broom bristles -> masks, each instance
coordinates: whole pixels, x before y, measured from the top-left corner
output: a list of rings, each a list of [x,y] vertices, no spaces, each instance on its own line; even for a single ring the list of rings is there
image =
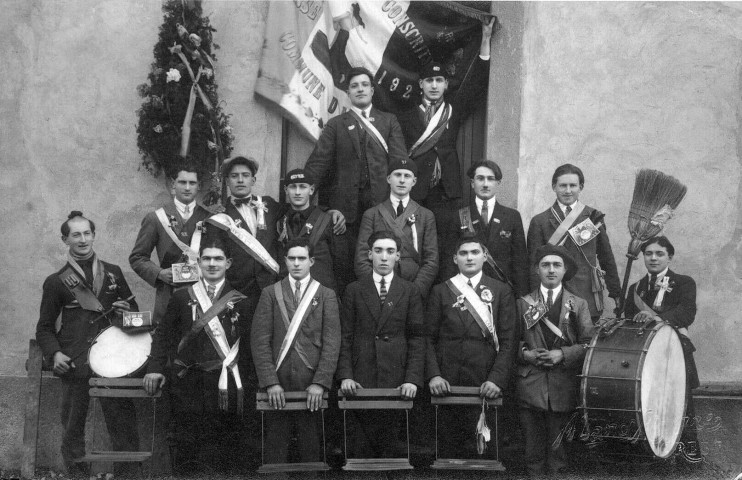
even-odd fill
[[[628,219],[628,226],[632,239],[629,246],[629,255],[636,257],[641,248],[641,244],[645,241],[661,232],[666,222],[683,199],[688,188],[675,178],[656,170],[643,169],[638,172]]]

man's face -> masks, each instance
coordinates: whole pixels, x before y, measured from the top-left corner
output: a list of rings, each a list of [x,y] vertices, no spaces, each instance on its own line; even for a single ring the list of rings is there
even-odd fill
[[[307,206],[315,190],[314,186],[306,183],[293,183],[285,186],[285,192],[292,206],[296,207],[297,209],[302,210]]]
[[[479,242],[469,242],[461,245],[454,256],[454,262],[458,267],[460,273],[468,277],[472,277],[482,271],[483,266],[486,258],[483,248]]]
[[[386,178],[391,188],[391,192],[396,196],[400,198],[404,197],[409,194],[410,190],[416,183],[416,178],[410,170],[402,169],[396,169]]]
[[[391,239],[377,239],[368,253],[369,258],[372,262],[373,270],[378,274],[384,276],[392,272],[396,263],[401,258],[395,241]]]
[[[68,221],[68,225],[70,228],[69,235],[63,238],[64,243],[68,246],[71,252],[78,256],[84,256],[88,254],[92,251],[95,235],[92,231],[88,220],[81,218],[75,218]]]
[[[220,248],[206,248],[202,251],[199,262],[203,278],[209,283],[214,284],[219,282],[225,277],[227,269],[231,266],[232,260],[227,258],[224,251]]]
[[[556,195],[559,202],[565,205],[571,205],[578,201],[582,188],[579,182],[579,178],[577,174],[566,174],[558,177],[556,183],[552,187]]]
[[[256,180],[251,171],[246,165],[235,165],[231,170],[227,178],[227,185],[232,196],[236,198],[243,198],[249,196]]]
[[[348,95],[353,106],[362,109],[364,109],[371,104],[374,90],[371,79],[365,74],[360,74],[353,77],[349,80]]]
[[[419,85],[422,90],[425,99],[431,102],[435,102],[442,98],[448,86],[448,81],[442,76],[436,76],[432,77],[428,77],[419,81]]]
[[[668,253],[666,248],[655,243],[647,246],[644,251],[644,260],[647,271],[651,274],[658,274],[667,268],[668,268],[672,258]]]
[[[307,247],[292,247],[287,253],[285,259],[287,268],[292,279],[297,280],[301,280],[310,274],[310,269],[314,263],[314,258],[309,257],[308,249]]]
[[[489,200],[495,196],[495,188],[500,182],[496,180],[495,173],[487,167],[482,166],[477,168],[471,181],[471,185],[477,197],[484,200]]]
[[[199,184],[197,175],[195,172],[191,172],[180,170],[173,182],[173,188],[175,197],[180,203],[189,204],[194,200],[199,190]]]
[[[566,273],[566,266],[561,256],[555,255],[545,255],[539,262],[537,269],[538,274],[542,285],[548,289],[553,289],[557,287],[561,284],[563,278]]]

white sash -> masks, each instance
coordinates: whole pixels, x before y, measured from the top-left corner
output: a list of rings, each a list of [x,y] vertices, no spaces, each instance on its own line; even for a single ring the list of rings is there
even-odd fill
[[[448,118],[450,119],[452,114],[452,106],[444,102],[438,109],[427,125],[425,130],[421,136],[408,151],[414,152],[414,150],[420,146],[433,132],[438,125],[443,114],[447,107],[449,112]]]
[[[363,122],[365,127],[374,135],[387,153],[389,152],[388,146],[386,142],[381,134],[373,125],[369,120],[369,119],[361,115],[356,114],[355,116]]]
[[[482,301],[478,294],[458,275],[451,278],[451,281],[458,290],[464,295],[466,299],[474,308],[485,324],[487,328],[493,337],[498,350],[499,350],[499,342],[495,330],[491,312],[490,313],[489,305]]]
[[[226,394],[228,386],[228,370],[232,372],[238,390],[242,390],[242,385],[237,362],[237,357],[239,350],[239,338],[230,349],[226,338],[226,334],[217,315],[214,318],[210,320],[204,330],[207,334],[222,360],[222,368],[218,384],[219,391]],[[212,305],[212,304],[201,280],[192,286],[193,290],[202,312],[206,312]]]
[[[192,237],[190,246],[181,241],[170,227],[170,223],[165,212],[164,208],[158,208],[155,213],[164,230],[169,237],[182,252],[187,255],[190,263],[198,263],[198,251],[200,247],[201,235],[201,226],[202,222],[198,222],[195,229]]]
[[[279,273],[279,268],[278,264],[257,239],[244,229],[237,226],[232,218],[228,215],[222,213],[211,216],[208,220],[219,224],[231,233],[233,240],[240,242],[243,245],[250,255],[263,265],[272,270],[277,274]]]
[[[562,245],[566,239],[565,235],[569,229],[585,208],[584,204],[580,203],[574,208],[571,211],[561,223],[549,239],[547,243],[554,245]],[[553,207],[552,208],[552,213],[557,220],[560,220]]]
[[[279,357],[276,366],[276,371],[278,371],[293,345],[295,337],[304,319],[305,313],[312,301],[320,285],[316,280],[311,279],[294,315],[291,320],[288,330],[280,348]]]

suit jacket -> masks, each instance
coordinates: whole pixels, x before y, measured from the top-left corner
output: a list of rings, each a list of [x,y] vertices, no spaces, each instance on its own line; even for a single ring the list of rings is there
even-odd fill
[[[676,328],[688,328],[694,322],[697,309],[696,304],[696,283],[691,277],[678,274],[669,269],[666,275],[672,290],[665,292],[661,306],[656,309],[652,307],[658,291],[648,288],[649,278],[645,275],[640,281],[631,285],[628,292],[624,317],[633,318],[640,310],[634,300],[634,292],[638,290],[640,298],[664,321]],[[691,389],[699,386],[699,377],[692,353],[696,350],[688,337],[679,332],[685,358],[687,380]]]
[[[342,212],[348,224],[357,222],[362,212],[358,211],[361,174],[363,167],[360,128],[357,121],[351,112],[347,111],[329,120],[323,129],[322,133],[304,167],[305,171],[319,183],[319,204]],[[394,115],[372,108],[370,118],[374,126],[384,138],[389,149],[388,153],[367,135],[365,144],[370,180],[370,187],[376,203],[381,202],[388,195],[387,173],[388,164],[395,160],[408,159],[400,126]]]
[[[227,271],[227,278],[233,287],[248,297],[254,308],[262,289],[272,284],[277,280],[277,275],[273,271],[266,268],[239,246],[232,245],[232,265]],[[256,238],[273,258],[277,259],[276,221],[283,214],[285,206],[279,204],[269,196],[261,196],[262,201],[266,204],[268,210],[265,214],[266,229],[257,229]],[[240,226],[249,232],[246,221],[232,202],[228,200],[225,206],[225,213],[235,220],[241,222]]]
[[[418,181],[411,191],[411,197],[421,203],[427,196],[437,157],[441,167],[441,182],[448,198],[461,198],[462,192],[461,169],[456,146],[459,128],[479,102],[485,101],[487,97],[487,90],[490,62],[477,57],[472,65],[471,71],[467,75],[458,89],[455,97],[446,99],[452,106],[452,116],[448,123],[447,129],[438,140],[433,148],[414,159],[418,167]],[[406,110],[398,116],[408,151],[422,135],[427,127],[424,117],[424,111],[420,109],[420,104],[413,108]]]
[[[427,380],[440,375],[452,385],[465,386],[479,386],[488,380],[503,388],[507,386],[511,368],[518,345],[514,298],[509,287],[501,282],[483,275],[479,284],[475,286],[475,291],[480,294],[483,290],[490,289],[493,299],[491,305],[495,329],[499,344],[499,352],[495,351],[495,346],[490,334],[485,336],[471,312],[453,306],[457,301],[457,297],[444,282],[434,287],[428,303],[426,315],[426,325],[429,335],[429,345],[427,350],[426,375]]]
[[[404,383],[411,383],[422,386],[425,355],[425,345],[422,304],[419,292],[413,284],[395,275],[390,283],[387,296],[382,306],[371,274],[348,285],[343,299],[341,320],[342,330],[341,348],[336,379],[353,379],[366,388],[395,388]]]
[[[609,296],[614,297],[620,296],[621,285],[613,253],[607,233],[604,216],[601,212],[591,207],[586,206],[575,222],[576,225],[589,217],[594,223],[602,222],[599,236],[582,246],[583,255],[571,238],[567,239],[564,245],[578,265],[578,273],[565,285],[578,296],[588,302],[591,316],[599,316],[601,312],[597,308],[592,288],[592,272],[590,264],[595,265],[599,263],[601,269],[605,271],[605,281]],[[556,201],[552,207],[560,217],[560,221],[555,220],[550,208],[532,218],[528,231],[527,242],[531,262],[533,266],[536,250],[547,242],[564,218]],[[531,268],[530,279],[531,290],[538,288],[540,281],[536,273],[535,268]]]
[[[591,340],[594,330],[587,302],[563,287],[561,297],[561,307],[558,327],[567,339],[566,344],[560,347],[564,355],[564,361],[553,367],[536,367],[524,361],[522,348],[532,349],[537,348],[553,349],[554,345],[547,345],[543,332],[546,327],[541,320],[528,330],[523,317],[530,305],[522,298],[517,299],[518,320],[521,326],[521,342],[516,370],[516,393],[520,404],[530,408],[560,412],[569,412],[577,406],[579,390],[579,374],[581,373],[587,347]],[[571,300],[574,310],[567,319],[568,310],[567,306]],[[539,289],[530,294],[535,301],[539,298]]]
[[[145,216],[141,223],[141,227],[129,258],[130,267],[147,283],[156,288],[155,303],[153,310],[153,322],[158,323],[164,315],[170,297],[174,287],[158,280],[157,276],[162,269],[170,268],[172,264],[181,261],[182,252],[171,240],[157,217],[156,213],[152,211]],[[163,207],[167,216],[177,218],[177,223],[173,225],[173,231],[182,242],[189,244],[198,222],[202,221],[209,217],[210,213],[200,205],[196,205],[188,221],[184,222],[173,202],[170,202]],[[151,261],[151,253],[156,249],[157,251],[158,262]]]
[[[202,365],[219,360],[219,356],[207,334],[203,329],[178,352],[178,346],[181,340],[190,330],[194,321],[189,288],[180,288],[173,293],[162,321],[154,332],[148,372],[166,374],[168,363],[176,362],[170,373],[171,390],[174,397],[174,409],[178,412],[188,411],[198,413],[218,410],[218,382],[222,366],[205,372]],[[241,338],[238,364],[243,384],[247,384],[252,374],[249,370],[251,363],[249,337],[251,317],[246,314],[246,299],[235,303],[233,312],[226,308],[218,317],[224,329],[229,346],[233,345],[237,339]],[[217,298],[221,298],[234,288],[226,280]],[[230,372],[229,377],[230,397],[235,397],[234,382]],[[232,326],[235,313],[239,314],[236,319],[234,333]],[[196,308],[198,315],[204,314],[198,304]],[[230,405],[235,405],[233,398],[229,398]]]
[[[75,378],[87,378],[92,374],[88,362],[88,351],[99,332],[110,325],[108,318],[101,318],[96,321],[100,313],[82,309],[75,297],[61,281],[58,276],[67,268],[67,264],[62,269],[46,278],[44,283],[39,318],[36,330],[36,337],[45,358],[51,362],[55,353],[60,351],[72,359],[77,367],[65,376]],[[131,296],[131,291],[120,268],[113,264],[102,262],[104,270],[104,279],[100,290],[96,296],[105,310],[109,310],[115,301],[125,299]],[[131,312],[139,309],[136,301],[129,301]],[[56,322],[61,312],[61,326],[59,331],[56,330]]]
[[[469,209],[476,236],[487,248],[498,266],[513,285],[515,295],[520,296],[527,294],[529,290],[529,260],[522,220],[520,213],[516,210],[505,206],[498,202],[495,203],[489,224],[482,226],[481,217],[473,197]],[[504,281],[497,272],[485,263],[484,272],[487,276]],[[456,274],[456,266],[450,261],[451,276]],[[466,227],[460,224],[461,229]]]
[[[431,211],[420,206],[416,213],[415,227],[417,232],[418,250],[414,249],[412,229],[408,220],[402,229],[405,236],[402,240],[400,259],[396,266],[396,271],[402,278],[415,284],[423,298],[427,298],[438,271],[438,248],[435,218]],[[367,243],[368,239],[374,232],[384,230],[393,230],[387,224],[381,213],[384,208],[395,218],[396,214],[389,197],[384,202],[366,211],[361,222],[356,248],[355,271],[357,277],[372,274],[373,270],[371,261],[368,257],[369,248]],[[413,204],[414,200],[410,200],[405,211],[410,209]]]
[[[277,383],[289,390],[302,390],[314,383],[330,389],[337,364],[340,346],[340,322],[337,298],[333,290],[321,284],[309,308],[309,313],[296,335],[294,345],[277,372],[276,367],[281,347],[287,332],[287,326],[283,319],[273,285],[263,289],[253,320],[251,339],[252,353],[260,388],[266,388]],[[293,290],[288,277],[280,282],[284,297],[284,301],[290,322],[296,310],[293,301]]]

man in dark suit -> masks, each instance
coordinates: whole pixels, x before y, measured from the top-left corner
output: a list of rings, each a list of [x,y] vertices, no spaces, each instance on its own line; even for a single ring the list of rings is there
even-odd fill
[[[692,390],[700,385],[698,374],[693,356],[695,348],[690,339],[688,329],[695,319],[696,311],[696,283],[691,277],[675,273],[669,267],[675,253],[675,248],[665,236],[649,238],[641,247],[648,275],[630,286],[627,297],[625,316],[640,324],[649,321],[664,322],[676,329],[681,340],[685,360],[686,378],[686,413],[687,421],[680,440],[683,445],[682,452],[688,461],[695,463],[702,461],[695,423],[695,411],[692,394]]]
[[[386,180],[388,163],[408,158],[400,126],[395,116],[372,107],[373,85],[373,76],[366,68],[352,68],[348,74],[349,83],[347,93],[352,105],[350,110],[330,119],[323,129],[322,133],[305,165],[305,172],[319,182],[319,204],[340,211],[344,216],[348,228],[349,258],[353,258],[361,216],[364,211],[383,201],[389,195]]]
[[[527,244],[531,262],[535,262],[535,253],[539,247],[548,244],[564,246],[577,263],[577,271],[573,278],[567,282],[567,287],[577,295],[587,301],[593,322],[597,322],[604,309],[604,291],[607,287],[608,294],[614,301],[617,308],[621,305],[620,284],[616,264],[608,236],[603,213],[578,201],[585,182],[582,170],[571,164],[564,164],[556,169],[552,178],[552,188],[557,198],[552,207],[532,218],[527,235]],[[530,277],[531,290],[537,288],[540,283],[537,273],[533,270]]]
[[[410,190],[415,185],[417,170],[415,163],[409,160],[395,161],[390,164],[387,180],[391,188],[390,196],[383,202],[368,210],[364,213],[358,237],[355,260],[356,275],[360,278],[373,272],[372,262],[369,253],[368,239],[375,231],[393,231],[401,241],[400,260],[396,264],[397,272],[402,278],[415,284],[423,299],[427,297],[436,277],[439,263],[436,227],[436,222],[432,212],[411,199],[409,195]]]
[[[483,23],[479,57],[475,59],[453,98],[444,96],[448,88],[449,75],[445,65],[435,62],[428,63],[419,74],[419,85],[422,92],[421,103],[399,114],[399,119],[408,153],[417,165],[419,173],[417,183],[411,193],[412,199],[434,212],[438,227],[439,248],[446,254],[441,257],[450,258],[459,235],[456,218],[462,195],[462,173],[457,151],[457,140],[460,127],[480,102],[486,101],[490,62],[491,39],[495,18],[489,23]],[[439,273],[440,282],[455,274],[451,269]]]
[[[321,284],[309,274],[314,261],[312,246],[306,238],[295,238],[287,243],[285,263],[289,273],[287,278],[263,290],[252,324],[251,348],[260,388],[267,390],[270,405],[277,410],[285,407],[284,391],[308,391],[307,410],[266,415],[265,463],[286,463],[288,455],[288,445],[296,428],[301,462],[321,462],[322,425],[319,411],[323,394],[331,388],[340,348],[340,323],[337,298],[333,290]]]
[[[47,277],[44,283],[39,318],[36,330],[36,338],[47,362],[52,363],[54,374],[62,379],[61,415],[63,430],[61,453],[67,469],[71,471],[77,466],[84,470],[83,464],[74,462],[85,456],[85,427],[89,402],[88,381],[92,374],[88,361],[88,351],[98,333],[124,312],[139,309],[134,299],[127,301],[132,295],[120,267],[101,261],[94,252],[95,224],[78,211],[73,211],[61,227],[62,240],[69,247],[67,264],[59,271]],[[136,451],[139,447],[135,406],[130,399],[101,398],[101,405],[114,450],[123,451]],[[57,331],[56,322],[61,313],[61,328]],[[100,314],[113,308],[114,312],[106,316]]]
[[[334,290],[341,296],[350,275],[350,259],[342,255],[348,251],[346,234],[335,233],[333,227],[332,212],[325,212],[319,207],[311,205],[311,199],[315,190],[315,181],[303,169],[294,169],[286,174],[284,190],[289,201],[289,207],[277,223],[279,249],[285,258],[286,246],[292,239],[305,238],[312,246],[314,259],[311,268],[311,276],[321,284]],[[284,262],[281,274],[285,276],[287,268]]]
[[[500,396],[507,385],[511,367],[517,348],[515,308],[512,292],[508,286],[483,274],[482,269],[485,262],[485,250],[481,242],[474,236],[464,236],[457,244],[453,261],[457,265],[459,273],[444,283],[434,286],[426,313],[427,328],[430,336],[426,364],[426,376],[432,396],[444,396],[450,392],[450,386],[479,386],[481,396],[492,399]],[[464,458],[477,453],[476,438],[472,433],[476,427],[480,407],[469,409],[462,414],[461,409],[444,409],[439,416],[442,448],[448,458]],[[494,425],[495,421],[492,417],[488,423]]]
[[[364,276],[347,287],[342,304],[342,332],[341,349],[336,376],[341,382],[340,388],[345,395],[353,395],[358,388],[399,388],[402,398],[413,399],[422,383],[425,349],[422,303],[419,292],[415,286],[394,273],[395,262],[399,261],[401,241],[391,231],[380,231],[370,235],[368,242],[374,273]],[[397,412],[354,412],[350,452],[349,456],[364,457],[399,457],[396,446],[400,418]]]
[[[153,323],[158,324],[163,316],[174,287],[188,283],[174,283],[171,266],[175,263],[196,263],[197,251],[189,250],[197,224],[209,216],[209,212],[195,202],[200,185],[200,173],[194,165],[182,165],[172,179],[173,201],[168,203],[158,210],[148,213],[144,218],[134,246],[129,257],[130,267],[147,283],[156,288],[155,303],[153,310]],[[158,264],[151,260],[152,251],[157,250]]]
[[[520,407],[519,416],[525,439],[525,460],[529,475],[544,475],[548,467],[554,475],[567,468],[567,458],[563,442],[559,437],[577,405],[579,389],[579,378],[588,345],[594,330],[587,302],[569,291],[563,282],[573,277],[578,269],[577,264],[565,248],[548,244],[540,247],[534,254],[534,268],[538,273],[540,284],[535,290],[517,301],[518,314],[521,325],[521,340],[516,369],[516,392]]]
[[[516,296],[528,294],[528,254],[521,215],[517,210],[504,206],[496,200],[496,189],[502,179],[502,172],[497,164],[489,160],[473,163],[467,173],[471,181],[471,186],[475,195],[469,206],[459,210],[458,223],[460,230],[474,235],[486,247],[488,255],[483,270],[486,275],[509,284]],[[450,273],[447,278],[455,274],[454,267],[450,262],[444,262],[445,267]],[[447,255],[455,255],[454,251]]]
[[[245,296],[233,289],[226,277],[226,272],[232,263],[226,242],[216,236],[210,236],[201,243],[199,262],[202,278],[190,287],[174,291],[163,319],[154,334],[150,362],[143,383],[145,390],[152,395],[168,381],[171,385],[172,430],[168,436],[175,442],[171,449],[171,462],[176,472],[190,472],[202,465],[227,469],[244,467],[244,462],[257,458],[257,452],[246,453],[241,422],[243,399],[242,380],[247,374],[240,350],[249,351],[249,347],[240,348],[240,344],[249,340],[250,317],[245,314]],[[173,365],[168,373],[168,363]]]

